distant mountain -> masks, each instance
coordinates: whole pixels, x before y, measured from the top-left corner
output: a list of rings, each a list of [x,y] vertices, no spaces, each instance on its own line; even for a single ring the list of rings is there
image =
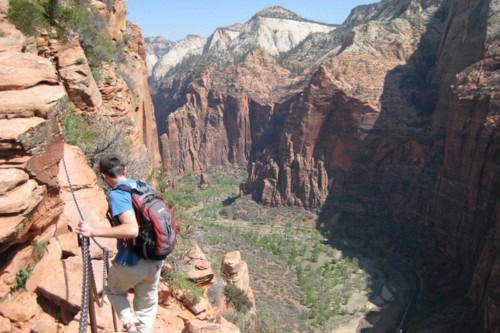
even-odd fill
[[[169,70],[189,55],[200,54],[225,58],[233,60],[244,55],[250,51],[259,48],[273,56],[277,56],[289,51],[298,45],[310,35],[316,33],[328,34],[335,30],[335,26],[307,20],[292,12],[282,7],[271,7],[262,10],[255,14],[250,20],[243,24],[236,24],[226,27],[217,28],[200,48],[203,38],[193,39],[187,37],[177,43],[160,58],[156,62],[152,75],[157,79],[166,75]],[[148,52],[153,52],[153,48],[149,47]],[[149,57],[154,60],[154,55]],[[151,42],[147,39],[146,44]]]
[[[192,55],[202,54],[207,39],[203,37],[194,35],[189,35],[179,41],[171,44],[171,47],[159,57],[152,67],[152,76],[157,79],[163,77],[168,71],[185,58]]]
[[[272,7],[266,8],[256,13],[252,18],[253,19],[254,19],[258,17],[267,18],[273,18],[286,19],[299,21],[303,21],[306,20],[293,12],[287,9],[280,6],[274,6]]]
[[[153,68],[157,61],[162,58],[162,56],[170,51],[175,44],[175,42],[170,41],[163,37],[159,36],[155,37],[149,37],[145,38],[147,57],[147,61],[148,75],[151,76]]]

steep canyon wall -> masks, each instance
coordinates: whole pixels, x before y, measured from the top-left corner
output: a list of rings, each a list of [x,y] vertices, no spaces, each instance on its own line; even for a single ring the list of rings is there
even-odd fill
[[[157,84],[154,96],[165,167],[169,172],[180,173],[203,170],[213,165],[248,165],[249,179],[241,189],[266,205],[288,204],[312,209],[319,208],[368,217],[384,216],[402,223],[423,225],[432,232],[433,238],[428,250],[461,266],[458,277],[469,286],[468,296],[478,307],[484,330],[493,332],[499,329],[498,252],[499,222],[498,84],[499,74],[499,6],[497,1],[385,1],[356,9],[345,23],[328,36],[316,35],[276,61],[261,49],[251,52],[238,64],[233,64],[221,70],[216,66],[207,66],[199,73],[194,66],[188,75],[179,75]],[[305,47],[320,40],[330,48],[314,66],[298,75],[287,65],[318,49]]]

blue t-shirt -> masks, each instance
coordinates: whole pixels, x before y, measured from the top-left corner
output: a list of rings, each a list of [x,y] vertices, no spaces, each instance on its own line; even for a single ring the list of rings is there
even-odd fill
[[[131,195],[129,192],[118,189],[119,185],[126,185],[132,188],[137,188],[138,186],[136,181],[132,179],[126,179],[118,182],[113,191],[109,192],[108,198],[111,212],[113,216],[117,219],[123,213],[130,210],[133,210],[132,199]],[[118,264],[124,266],[133,266],[137,264],[141,258],[137,255],[129,248],[125,246],[122,240],[118,240],[118,252],[113,261]]]

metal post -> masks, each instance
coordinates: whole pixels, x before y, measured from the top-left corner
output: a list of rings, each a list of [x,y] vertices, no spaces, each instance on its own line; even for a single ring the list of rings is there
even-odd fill
[[[113,320],[114,331],[118,333],[119,332],[117,318],[116,312],[113,306],[111,305],[112,316]]]
[[[98,333],[97,326],[97,322],[95,308],[95,300],[97,295],[94,295],[93,289],[91,285],[91,279],[88,279],[90,297],[89,300],[89,315],[91,327],[91,332],[94,333]],[[89,276],[93,273],[89,271]],[[90,266],[89,264],[89,269],[91,269]],[[90,260],[90,259],[91,258],[87,259]]]

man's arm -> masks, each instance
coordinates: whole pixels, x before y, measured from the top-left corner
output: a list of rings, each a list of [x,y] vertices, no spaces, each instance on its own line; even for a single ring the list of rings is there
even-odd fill
[[[118,218],[121,224],[117,226],[111,227],[91,227],[88,222],[84,221],[79,221],[78,227],[75,231],[85,237],[92,237],[90,236],[99,237],[125,239],[134,238],[138,236],[139,229],[134,210],[130,210],[124,212],[118,216]]]

